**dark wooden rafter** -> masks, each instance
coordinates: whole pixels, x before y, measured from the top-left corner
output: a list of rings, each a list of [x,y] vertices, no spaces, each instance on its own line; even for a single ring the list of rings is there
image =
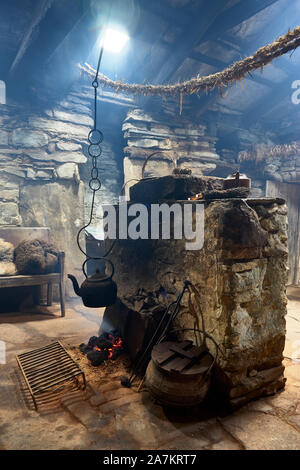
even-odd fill
[[[162,2],[161,0],[139,0],[139,6],[141,9],[141,17],[145,17],[145,21],[149,20],[147,14],[149,13],[156,19],[156,24],[159,24],[162,20],[165,24],[165,28],[158,33],[155,28],[151,28],[152,31],[151,38],[146,37],[147,46],[145,46],[144,61],[145,64],[152,62],[152,51],[156,52],[159,49],[165,50],[165,55],[169,57],[169,56],[174,54],[174,44],[171,45],[165,41],[163,39],[164,34],[168,32],[170,25],[173,30],[179,30],[184,31],[190,28],[190,24],[194,22],[195,18],[185,7],[172,7],[170,3],[166,1]],[[131,33],[131,38],[145,41],[145,32],[141,29]],[[136,81],[138,75],[138,80],[142,81],[146,80],[144,75],[139,76],[136,70],[133,70],[131,74],[127,77],[129,81]],[[151,69],[150,74],[146,72],[148,82],[154,81],[156,73]],[[156,70],[163,66],[165,59],[164,57],[163,60],[155,68]],[[203,4],[205,0],[198,0],[199,8]]]
[[[151,13],[169,23],[175,24],[180,27],[186,27],[195,17],[185,9],[181,8],[179,15],[178,9],[171,6],[168,2],[159,0],[139,0],[139,5],[142,9]]]
[[[189,52],[196,46],[206,33],[216,18],[224,8],[224,0],[216,0],[213,2],[205,2],[201,10],[201,16],[196,18],[196,21],[189,25],[189,30],[183,32],[177,40],[178,47],[174,51],[169,57],[169,59],[164,62],[158,74],[150,79],[151,82],[155,84],[167,82],[178,68],[189,55]]]
[[[34,36],[36,30],[41,21],[44,17],[51,6],[54,0],[40,0],[36,6],[31,23],[30,23],[29,27],[24,36],[17,53],[13,61],[8,74],[12,74],[16,69],[31,43]]]
[[[269,113],[276,107],[285,99],[292,96],[293,91],[294,91],[291,87],[293,80],[299,80],[299,71],[295,71],[289,75],[289,79],[278,83],[274,83],[272,88],[257,102],[254,103],[247,111],[243,119],[243,124],[250,125],[262,118],[268,113]]]
[[[188,21],[190,33],[183,32],[182,37],[178,38],[178,44],[183,44],[179,49],[171,51],[170,59],[165,61],[158,75],[148,80],[155,83],[162,83],[169,80],[187,56],[201,61],[201,54],[196,59],[196,54],[193,50],[196,45],[208,39],[214,38],[225,31],[234,27],[258,13],[269,6],[277,2],[278,0],[248,0],[242,0],[237,4],[221,13],[223,8],[227,2],[212,2],[203,4],[202,9],[198,11],[201,15],[200,19],[197,18],[196,25],[192,29],[191,24],[195,24],[194,15],[187,13],[185,9],[181,8],[179,13],[178,9],[168,7],[164,14],[164,18],[167,19],[169,14],[169,22],[171,18],[179,26],[186,25]],[[158,16],[162,15],[162,10],[161,2],[155,1],[144,5],[145,1],[142,2],[142,6]],[[213,60],[207,58],[201,62],[214,65]]]
[[[251,2],[248,0],[241,0],[240,2],[227,10],[226,10],[219,16],[215,20],[209,28],[205,35],[202,42],[211,39],[215,39],[222,33],[236,26],[250,18],[271,5],[277,2],[279,0],[255,0]],[[208,58],[204,55],[194,51],[189,54],[190,57],[208,64],[215,66],[219,69],[224,68],[224,63],[219,60]],[[200,40],[198,44],[201,44]]]
[[[248,126],[263,118],[267,114],[269,113],[280,104],[283,100],[292,95],[294,90],[291,87],[293,80],[299,80],[299,68],[295,65],[291,63],[288,63],[288,69],[289,73],[288,80],[284,79],[281,81],[276,83],[268,81],[270,88],[268,92],[263,97],[248,108],[243,120],[243,124]],[[249,44],[249,42],[244,40],[239,39],[236,43],[245,56],[253,53],[253,47],[253,43]],[[257,83],[262,83],[267,80],[265,78],[256,76],[254,79]],[[255,48],[260,46],[258,42],[254,47]]]
[[[200,52],[193,51],[189,54],[189,58],[190,58],[199,62],[207,64],[212,66],[218,69],[222,69],[227,66],[227,63],[221,60],[208,56],[205,54],[200,53]]]
[[[274,4],[280,0],[241,0],[237,4],[226,10],[215,20],[207,32],[205,40],[211,39],[232,28],[247,20],[261,11]]]
[[[30,70],[30,80],[34,75],[38,76],[41,69],[54,52],[84,16],[90,11],[89,2],[82,0],[63,0],[39,0],[39,9],[35,9],[34,17],[21,45],[15,60],[9,72],[13,80],[17,80],[17,72],[23,76],[28,78],[28,70]],[[45,7],[48,1],[48,8]]]
[[[241,0],[240,2],[227,10],[212,24],[206,35],[205,40],[216,38],[228,30],[236,26],[255,15],[266,8],[277,2],[279,0],[255,0],[251,2],[248,0]],[[218,93],[211,93],[208,95],[203,97],[200,101],[199,105],[199,110],[196,115],[198,119],[219,97]],[[270,86],[270,82],[261,77],[255,77],[256,81],[262,84]]]
[[[286,33],[286,29],[282,20],[282,17],[275,19],[275,21],[270,21],[265,24],[263,29],[257,34],[255,36],[251,35],[251,41],[247,37],[243,38],[234,36],[231,31],[227,31],[222,35],[222,39],[227,40],[232,43],[239,47],[242,52],[246,55],[252,54],[256,50],[260,47],[264,46],[266,42],[270,42],[275,39],[274,32],[275,30],[279,32],[275,35],[278,36]],[[281,6],[284,10],[284,14],[290,17],[292,13],[290,9],[294,8],[290,1],[291,0],[285,0],[285,3],[281,0]]]

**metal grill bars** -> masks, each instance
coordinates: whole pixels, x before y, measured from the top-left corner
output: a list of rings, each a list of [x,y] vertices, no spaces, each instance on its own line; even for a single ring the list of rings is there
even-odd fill
[[[68,353],[59,341],[49,345],[16,356],[16,359],[32,398],[37,411],[38,406],[37,401],[38,397],[47,391],[50,392],[53,387],[57,386],[73,379],[77,380],[78,375],[82,377],[82,384],[78,383],[78,388],[86,389],[86,382],[84,373]]]

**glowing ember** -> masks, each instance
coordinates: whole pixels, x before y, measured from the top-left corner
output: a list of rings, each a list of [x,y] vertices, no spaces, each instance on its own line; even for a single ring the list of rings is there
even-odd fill
[[[109,333],[105,333],[98,337],[94,336],[90,338],[88,344],[81,344],[80,349],[82,353],[86,354],[92,365],[98,366],[104,361],[106,361],[110,359],[114,360],[123,351],[124,347],[122,338],[116,333],[118,332],[113,332],[113,334]]]
[[[93,348],[93,350],[98,351],[107,351],[109,352],[108,359],[111,359],[116,351],[118,351],[122,350],[122,339],[123,338],[119,337],[116,338],[111,335],[108,335],[109,339],[113,342],[112,347],[108,348],[99,348],[99,347],[95,345]]]

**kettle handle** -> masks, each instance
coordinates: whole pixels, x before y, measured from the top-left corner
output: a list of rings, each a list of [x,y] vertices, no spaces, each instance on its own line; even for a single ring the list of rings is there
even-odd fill
[[[100,257],[96,259],[98,260],[102,259],[110,264],[111,268],[111,274],[105,278],[101,279],[101,281],[105,281],[110,279],[113,277],[114,273],[114,266],[112,262],[110,260],[103,257]],[[86,278],[88,278],[85,268],[86,263],[92,259],[94,258],[87,258],[84,262],[82,266],[82,270]],[[99,279],[95,279],[95,280],[89,278],[89,282],[99,282]]]

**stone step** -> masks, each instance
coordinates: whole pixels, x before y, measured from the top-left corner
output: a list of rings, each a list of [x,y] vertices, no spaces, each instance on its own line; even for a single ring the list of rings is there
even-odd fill
[[[131,395],[135,393],[134,391],[128,388],[125,388],[121,387],[121,388],[114,390],[112,389],[105,392],[99,392],[99,391],[90,398],[90,404],[93,406],[100,406],[106,403],[108,403],[112,401],[117,400],[122,397]]]
[[[81,400],[73,403],[64,404],[64,408],[69,411],[70,414],[76,419],[91,432],[96,432],[102,429],[103,422],[101,419],[102,415],[100,414],[86,401]]]
[[[128,394],[117,399],[111,401],[100,406],[99,409],[101,413],[108,414],[123,406],[128,404],[132,402],[136,402],[141,401],[142,397],[142,394],[136,393],[131,393],[133,394]]]
[[[90,403],[91,405],[96,407],[101,405],[107,402],[107,399],[104,394],[100,393],[98,393],[94,395],[90,398]]]
[[[97,388],[97,392],[105,393],[106,392],[113,391],[119,388],[120,386],[120,380],[115,380],[108,383],[104,384]]]
[[[108,391],[104,393],[105,398],[106,396],[107,402],[109,402],[118,399],[125,396],[131,395],[135,393],[132,389],[123,387],[121,386],[120,388],[113,391]]]

